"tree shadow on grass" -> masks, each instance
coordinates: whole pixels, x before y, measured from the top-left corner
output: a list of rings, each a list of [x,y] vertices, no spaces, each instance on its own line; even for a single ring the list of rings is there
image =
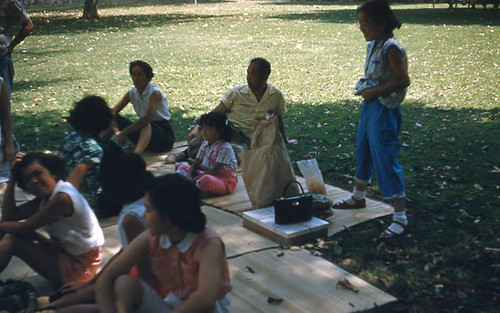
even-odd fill
[[[13,92],[29,90],[36,90],[36,88],[40,87],[49,86],[53,86],[57,85],[61,82],[65,82],[65,79],[40,80],[38,79],[31,79],[27,80],[23,80],[15,81],[14,85],[13,86]]]
[[[179,6],[194,5],[194,0],[143,0],[139,1],[133,0],[120,0],[104,1],[100,0],[98,4],[98,14],[100,9],[119,8],[139,8],[147,6],[149,7],[154,6]],[[57,6],[51,5],[40,5],[28,6],[28,13],[41,13],[63,11],[71,11],[80,12],[80,17],[83,10],[83,0],[82,3],[74,4],[57,4]],[[230,0],[198,0],[199,4],[215,3],[234,2]]]
[[[476,182],[483,181],[487,187],[482,188],[492,193],[496,192],[494,178],[490,173],[494,165],[499,166],[497,157],[500,153],[500,130],[497,125],[500,118],[500,108],[496,107],[489,110],[465,108],[440,108],[428,107],[423,103],[412,101],[405,101],[402,106],[403,114],[403,123],[400,137],[402,146],[399,159],[405,169],[409,193],[418,192],[420,188],[430,183],[432,192],[424,196],[432,199],[441,198],[450,205],[457,201],[454,197],[462,198],[467,189],[475,196],[482,197],[473,187]],[[288,105],[288,111],[284,118],[288,136],[299,140],[298,146],[288,146],[293,160],[297,160],[307,157],[316,157],[327,179],[331,179],[330,184],[348,186],[345,175],[354,175],[355,161],[354,157],[360,102],[353,100],[344,100],[334,103],[328,103],[317,105],[295,103]],[[495,196],[486,202],[495,201],[500,202]],[[421,193],[414,198],[423,198]],[[449,193],[449,198],[441,196]]]
[[[212,20],[229,17],[226,15],[223,17],[215,15],[203,14],[156,14],[134,15],[127,15],[105,16],[98,19],[76,19],[72,16],[55,15],[48,18],[35,16],[32,19],[35,25],[37,25],[35,33],[32,35],[42,34],[46,35],[74,33],[85,33],[99,31],[121,31],[132,30],[137,28],[154,27],[160,27],[165,25],[183,23],[198,22],[202,20]]]
[[[23,114],[16,112],[12,113],[14,133],[17,140],[21,146],[21,150],[25,152],[36,151],[58,151],[63,140],[68,133],[72,131],[70,126],[65,119],[70,113],[54,110],[43,110],[37,105],[32,105],[32,111],[25,110]],[[184,117],[184,111],[175,107],[170,109],[171,115],[171,123],[178,141],[185,140],[189,131],[189,127],[194,124],[192,119]],[[134,114],[124,114],[124,117],[135,121],[138,117]],[[20,83],[16,83],[16,89]]]
[[[483,25],[500,26],[500,10],[462,10],[434,9],[412,8],[398,9],[393,10],[396,16],[405,24],[428,25]],[[300,13],[277,15],[268,17],[289,20],[317,20],[326,23],[335,23],[339,24],[348,23],[353,23],[357,22],[356,11],[354,7],[352,10],[340,9],[330,9],[330,6],[326,6],[328,9],[323,9],[316,12],[308,13]],[[301,1],[296,4],[302,4]],[[264,2],[262,5],[266,5]]]
[[[332,238],[335,246],[344,247],[339,254],[330,249],[321,250],[324,257],[337,264],[350,259],[354,265],[346,268],[400,299],[397,303],[386,305],[372,312],[475,312],[496,306],[495,283],[491,278],[491,268],[498,260],[483,247],[496,247],[500,217],[498,210],[500,203],[497,187],[499,174],[494,173],[500,151],[499,107],[489,109],[432,107],[417,101],[405,101],[402,107],[404,119],[400,136],[402,147],[398,158],[404,169],[406,189],[409,200],[407,205],[410,225],[408,234],[395,242],[374,243],[373,239],[390,223],[390,217],[361,224]],[[321,105],[303,104],[290,104],[284,120],[289,138],[299,138],[299,145],[288,147],[293,161],[306,157],[316,157],[326,183],[352,190],[355,161],[354,156],[359,109],[359,102],[354,100],[345,100]],[[369,191],[369,197],[381,199],[375,181]]]

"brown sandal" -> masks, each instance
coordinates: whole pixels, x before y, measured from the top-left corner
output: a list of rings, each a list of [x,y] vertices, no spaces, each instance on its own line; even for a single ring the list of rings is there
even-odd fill
[[[400,225],[403,229],[404,230],[400,233],[397,233],[388,228],[387,228],[379,235],[379,239],[388,239],[400,236],[405,233],[406,229],[408,226],[409,225],[404,225],[403,223],[396,221],[391,222]]]
[[[357,200],[355,199],[351,196],[351,197],[355,202],[354,204],[350,204],[343,200],[339,202],[334,203],[332,206],[333,209],[356,209],[365,208],[366,206],[366,199]]]

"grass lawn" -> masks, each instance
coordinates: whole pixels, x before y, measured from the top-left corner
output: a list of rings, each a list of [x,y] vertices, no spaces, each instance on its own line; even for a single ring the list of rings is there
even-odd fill
[[[166,93],[173,116],[173,124],[178,140],[184,140],[195,118],[214,107],[229,88],[245,82],[247,62],[256,55],[269,59],[273,67],[270,82],[284,91],[289,110],[285,118],[289,137],[299,139],[299,145],[290,148],[292,161],[313,155],[317,158],[327,183],[351,190],[353,184],[355,140],[360,100],[351,93],[363,70],[366,44],[356,24],[355,5],[351,3],[311,2],[240,2],[203,3],[195,7],[192,2],[166,1],[102,2],[99,9],[100,20],[78,20],[83,5],[35,6],[26,8],[35,25],[35,32],[13,51],[16,73],[12,98],[14,131],[24,151],[45,150],[56,151],[69,129],[64,119],[73,103],[85,95],[98,93],[113,106],[131,86],[127,63],[136,59],[148,61],[156,72],[153,82]],[[499,274],[500,254],[489,248],[499,248],[500,166],[500,11],[461,8],[449,11],[444,3],[433,9],[431,4],[393,5],[404,26],[395,33],[408,52],[411,83],[407,98],[403,105],[404,123],[402,128],[400,161],[404,167],[408,198],[409,232],[397,242],[379,242],[374,240],[391,218],[368,222],[308,247],[322,253],[324,257],[397,297],[400,301],[373,312],[495,312],[498,306],[500,289]],[[369,197],[379,198],[375,183],[369,191]],[[127,108],[125,113],[133,115],[132,108]]]

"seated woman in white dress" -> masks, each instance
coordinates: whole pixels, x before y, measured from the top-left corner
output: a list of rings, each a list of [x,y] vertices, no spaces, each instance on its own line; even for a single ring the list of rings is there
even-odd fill
[[[19,152],[16,157],[10,178],[4,193],[2,207],[2,219],[0,223],[0,273],[4,270],[13,256],[17,256],[38,273],[47,279],[56,287],[73,282],[85,282],[90,280],[94,277],[101,262],[102,248],[104,241],[104,236],[96,216],[85,199],[72,184],[62,181],[65,176],[64,163],[59,157],[42,153],[32,153],[25,155]],[[34,199],[18,206],[15,201],[15,182],[21,188],[34,196]],[[43,236],[36,231],[43,228],[48,234],[49,238]]]

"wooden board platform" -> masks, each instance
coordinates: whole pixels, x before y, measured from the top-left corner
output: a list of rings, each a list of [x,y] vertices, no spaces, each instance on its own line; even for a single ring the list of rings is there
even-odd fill
[[[230,268],[233,290],[230,294],[233,312],[344,312],[360,311],[382,305],[397,299],[320,257],[313,256],[309,251],[301,249],[284,250],[273,240],[242,227],[242,220],[240,215],[251,207],[241,176],[235,193],[228,196],[205,199],[206,204],[203,208],[208,220],[208,224],[217,230],[224,240]],[[333,234],[358,223],[374,218],[392,213],[392,208],[380,202],[369,200],[367,209],[355,210],[335,211],[330,224],[329,235]],[[55,291],[46,280],[37,275],[20,260],[14,257],[10,264],[0,275],[0,279],[24,279],[34,284],[41,295],[50,295]],[[104,228],[106,239],[103,257],[107,260],[120,249],[116,224],[116,217],[99,221]],[[163,162],[167,154],[146,154],[144,157],[150,170],[156,175],[175,172],[175,165],[167,165]],[[351,193],[327,184],[327,194],[334,201],[344,198]],[[359,288],[359,293],[337,286],[338,280],[348,279],[350,283]],[[31,197],[19,191],[16,195],[16,201],[26,201]],[[182,151],[186,146],[182,143],[175,145],[175,151]],[[267,299],[271,298],[283,300],[278,304],[270,304]]]
[[[207,215],[208,223],[223,237],[229,262],[233,291],[230,293],[232,312],[301,312],[305,313],[316,312],[334,312],[338,313],[364,310],[397,300],[395,298],[320,257],[313,256],[309,251],[303,249],[287,250],[280,249],[276,243],[265,237],[241,227],[241,217],[212,207],[204,206],[203,211]],[[0,274],[0,279],[22,279],[33,283],[39,292],[39,296],[50,296],[55,290],[48,282],[36,274],[21,261],[15,257],[5,271]],[[106,239],[104,254],[106,260],[119,250],[118,232],[115,225],[104,228]],[[338,280],[348,279],[350,283],[359,289],[358,293],[337,286]],[[281,303],[275,305],[267,302],[270,297],[276,299],[282,299]]]

